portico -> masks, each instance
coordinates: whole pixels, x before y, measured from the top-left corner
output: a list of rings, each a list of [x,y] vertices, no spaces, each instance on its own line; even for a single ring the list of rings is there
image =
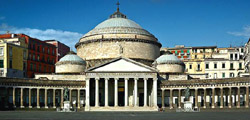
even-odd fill
[[[139,111],[144,110],[148,111],[150,110],[154,111],[157,110],[157,72],[152,68],[136,62],[132,60],[124,58],[120,58],[112,61],[107,64],[103,65],[93,68],[89,69],[86,73],[86,81],[89,81],[89,85],[92,88],[88,88],[90,93],[89,96],[91,102],[85,104],[87,109],[89,105],[89,110],[92,111],[112,110],[123,111]],[[87,99],[89,97],[86,94]],[[124,109],[119,108],[123,107]]]

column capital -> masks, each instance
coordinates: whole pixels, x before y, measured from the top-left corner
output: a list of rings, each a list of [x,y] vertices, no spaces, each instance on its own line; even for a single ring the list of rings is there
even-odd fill
[[[109,80],[109,78],[104,78],[104,80]]]
[[[119,78],[114,78],[114,80],[119,80]]]
[[[134,78],[134,80],[139,80],[139,78]]]
[[[94,79],[96,80],[100,80],[100,78],[98,77],[96,78]]]
[[[124,78],[124,80],[129,80],[129,78]]]

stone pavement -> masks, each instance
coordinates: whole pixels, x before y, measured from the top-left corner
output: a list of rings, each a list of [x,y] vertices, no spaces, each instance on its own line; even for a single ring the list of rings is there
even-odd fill
[[[51,111],[0,111],[0,119],[5,120],[18,120],[16,119],[25,120],[29,120],[50,119],[56,119],[61,120],[65,119],[88,120],[250,120],[250,111],[246,112],[207,112],[187,113],[165,112],[78,112],[66,113],[62,113]]]

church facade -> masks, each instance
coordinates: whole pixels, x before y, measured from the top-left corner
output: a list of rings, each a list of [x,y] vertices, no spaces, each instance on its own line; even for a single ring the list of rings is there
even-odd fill
[[[189,88],[191,92],[189,99],[193,104],[194,108],[198,109],[219,108],[249,108],[249,91],[250,81],[249,77],[218,79],[194,79],[189,75],[184,73],[185,69],[184,63],[175,56],[170,54],[160,55],[161,44],[156,37],[120,12],[118,7],[116,12],[111,15],[108,19],[98,25],[82,37],[76,45],[77,53],[71,52],[62,58],[56,64],[56,72],[53,74],[36,74],[34,79],[4,78],[0,78],[0,86],[1,108],[63,108],[63,100],[64,88],[69,88],[69,101],[79,109],[87,111],[158,111],[159,108],[166,109],[177,109],[183,107],[184,97],[184,90]]]

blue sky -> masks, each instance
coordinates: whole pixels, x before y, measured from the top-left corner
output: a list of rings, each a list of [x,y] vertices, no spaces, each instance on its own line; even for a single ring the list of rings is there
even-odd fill
[[[174,47],[175,45],[196,46],[201,46],[216,45],[219,47],[223,47],[244,45],[248,40],[250,36],[250,0],[120,0],[120,11],[128,16],[128,18],[136,22],[157,37],[164,47]],[[56,39],[72,47],[79,39],[82,35],[93,29],[96,25],[105,20],[116,10],[116,4],[117,0],[0,0],[0,33],[4,33],[8,30],[12,33],[23,33],[41,39]]]

